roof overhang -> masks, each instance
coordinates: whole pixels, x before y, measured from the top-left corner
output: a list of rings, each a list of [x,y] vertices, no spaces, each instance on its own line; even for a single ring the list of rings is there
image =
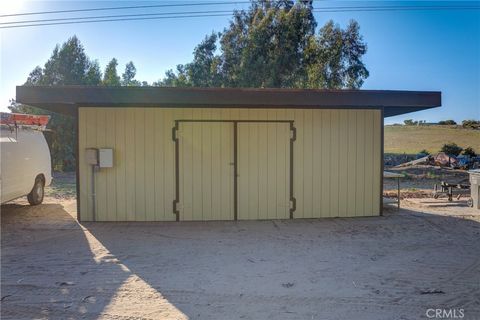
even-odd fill
[[[263,89],[241,88],[201,88],[157,87],[117,87],[95,86],[16,86],[16,101],[20,103],[59,113],[75,116],[77,107],[139,107],[200,108],[204,107],[217,108],[287,108],[310,109],[383,109],[385,117],[393,116],[441,106],[441,92],[421,91],[363,90],[329,90],[307,89]]]

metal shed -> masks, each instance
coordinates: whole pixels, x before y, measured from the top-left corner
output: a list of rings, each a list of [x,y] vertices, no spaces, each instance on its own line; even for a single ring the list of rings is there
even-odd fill
[[[162,221],[275,219],[369,216],[380,215],[382,211],[383,135],[383,118],[390,116],[441,106],[441,92],[346,90],[188,88],[63,86],[59,87],[33,87],[21,86],[16,88],[18,102],[74,116],[78,122],[77,169],[78,219],[84,221]],[[92,149],[105,152],[105,164],[98,169],[89,165]]]

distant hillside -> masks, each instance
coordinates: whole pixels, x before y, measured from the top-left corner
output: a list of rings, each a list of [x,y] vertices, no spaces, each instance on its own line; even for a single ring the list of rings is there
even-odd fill
[[[473,147],[476,152],[480,154],[480,130],[466,129],[454,126],[440,126],[436,125],[422,126],[402,126],[386,125],[384,131],[385,143],[384,147],[385,153],[400,153],[415,154],[424,149],[432,153],[438,152],[445,143],[453,142],[464,148],[469,146]]]

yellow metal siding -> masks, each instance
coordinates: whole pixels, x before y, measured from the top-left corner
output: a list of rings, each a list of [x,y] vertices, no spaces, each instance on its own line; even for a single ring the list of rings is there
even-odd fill
[[[86,126],[88,113],[84,112],[79,112],[78,117],[78,133],[79,155],[78,163],[77,163],[79,175],[76,179],[79,179],[79,185],[80,187],[77,193],[80,195],[78,200],[80,209],[79,216],[82,220],[92,220],[89,216],[90,209],[89,204],[90,192],[89,183],[90,171],[85,161],[85,147],[88,146],[87,139],[87,128]]]
[[[116,220],[121,221],[127,221],[127,216],[126,193],[127,188],[126,171],[126,147],[125,143],[126,139],[126,110],[121,109],[115,111],[112,115],[112,120],[115,124],[114,131],[115,138],[114,151],[114,168],[115,172],[114,174],[116,181],[115,189],[116,197]]]
[[[377,110],[346,110],[238,109],[97,108],[79,108],[79,128],[80,216],[83,221],[93,221],[91,194],[91,168],[85,164],[85,147],[114,148],[114,168],[101,168],[96,174],[96,188],[97,194],[96,221],[175,221],[172,205],[175,196],[174,143],[171,135],[175,119],[272,120],[294,120],[298,138],[294,143],[294,195],[298,201],[294,218],[343,217],[374,215],[380,214],[381,136],[381,112]],[[180,176],[184,189],[180,200],[181,220],[210,220],[233,219],[233,165],[233,133],[233,124],[226,123],[219,125],[191,123],[187,126],[183,123],[182,133],[191,136],[191,148],[200,148],[196,155],[183,149],[187,146],[181,143]],[[289,178],[289,146],[290,131],[287,124],[238,123],[239,198],[238,219],[288,218]],[[202,161],[194,160],[199,154]]]
[[[238,220],[271,219],[287,219],[289,215],[289,149],[290,131],[288,123],[238,123]],[[261,139],[263,143],[259,148]]]
[[[179,162],[180,166],[180,220],[233,220],[233,208],[231,204],[234,196],[227,193],[223,193],[227,201],[221,202],[222,186],[233,186],[233,166],[229,165],[233,162],[233,148],[232,123],[215,123],[185,122],[180,124],[178,135],[180,144]],[[225,140],[222,144],[221,137]]]

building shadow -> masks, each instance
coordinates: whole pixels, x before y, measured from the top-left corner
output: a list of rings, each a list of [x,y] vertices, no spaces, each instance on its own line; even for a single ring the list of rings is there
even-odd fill
[[[191,222],[79,223],[59,205],[45,204],[41,211],[25,206],[2,207],[2,319],[46,318],[169,319],[259,319],[338,318],[379,319],[391,316],[422,318],[427,307],[444,306],[464,308],[467,315],[479,315],[480,258],[478,254],[479,220],[433,214],[407,209],[386,211],[384,217],[222,222]],[[428,294],[431,288],[444,292],[440,294]]]
[[[7,204],[1,206],[1,240],[2,244],[1,257],[1,319],[97,319],[106,314],[122,317],[143,304],[157,304],[163,313],[159,313],[161,318],[167,311],[178,319],[185,318],[179,310],[172,306],[156,291],[141,280],[91,234],[89,230],[77,222],[72,213],[66,211],[61,204],[44,204],[34,207],[21,204]],[[128,285],[132,281],[138,291],[131,295],[142,299],[136,306],[129,305],[127,309],[118,308],[117,303],[122,303],[124,292],[128,292]]]

